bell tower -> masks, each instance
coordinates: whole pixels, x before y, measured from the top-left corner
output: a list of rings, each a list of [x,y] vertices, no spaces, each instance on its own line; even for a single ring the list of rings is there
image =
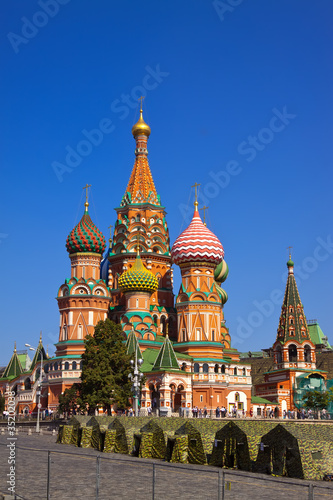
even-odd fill
[[[311,340],[307,323],[297,286],[294,274],[294,263],[291,259],[291,254],[289,254],[289,259],[287,263],[288,271],[287,282],[279,322],[276,341],[273,346],[274,356],[274,370],[289,368],[316,369],[316,360],[315,347]]]

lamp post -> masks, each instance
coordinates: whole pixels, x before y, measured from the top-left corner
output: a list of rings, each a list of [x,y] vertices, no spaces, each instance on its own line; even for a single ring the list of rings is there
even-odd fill
[[[37,390],[36,392],[38,404],[37,409],[37,415],[36,432],[39,433],[40,431],[40,410],[41,402],[40,404],[41,398],[41,390],[42,380],[43,360],[43,353],[42,349],[37,348],[33,347],[29,344],[25,344],[26,347],[29,347],[29,350],[36,351],[37,353],[38,349],[41,355],[41,364],[40,369],[39,380]]]
[[[134,403],[134,415],[138,417],[138,402],[140,391],[140,382],[143,376],[143,374],[139,371],[139,367],[142,365],[143,361],[141,358],[137,360],[137,350],[135,350],[135,360],[131,360],[130,362],[133,368],[133,374],[131,373],[129,374],[129,378],[131,379],[133,383],[132,388]]]

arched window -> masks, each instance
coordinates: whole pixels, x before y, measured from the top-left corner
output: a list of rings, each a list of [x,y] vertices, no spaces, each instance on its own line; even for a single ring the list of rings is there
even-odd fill
[[[158,319],[156,313],[153,317],[154,325],[157,326],[157,321]]]
[[[81,360],[80,365],[80,370],[82,370],[83,363]]]
[[[235,395],[235,401],[238,402],[240,401],[240,396],[238,392],[236,392]]]
[[[31,381],[29,377],[25,380],[24,385],[24,390],[31,390]]]
[[[162,333],[166,333],[166,317],[164,316],[161,317],[162,329]]]
[[[226,370],[224,363],[221,367],[221,373],[224,374]]]
[[[219,369],[219,368],[218,364],[215,364],[214,369],[214,373],[218,373]]]
[[[246,376],[246,370],[247,369],[243,368],[242,373],[243,376]]]
[[[74,360],[72,364],[72,369],[75,370],[77,369],[77,364]]]
[[[194,363],[194,373],[199,373],[199,364],[198,363]]]
[[[304,350],[304,358],[305,362],[311,362],[311,349],[309,345],[305,345]]]
[[[289,356],[289,360],[290,362],[294,362],[297,361],[297,349],[295,345],[294,344],[290,344],[288,350]]]
[[[58,369],[58,365],[57,361],[54,365],[54,370],[57,371]]]
[[[185,362],[183,362],[181,366],[181,370],[184,371],[186,371],[186,366],[187,366]]]
[[[69,362],[65,362],[64,365],[64,370],[69,370]]]
[[[237,375],[237,369],[235,366],[234,371],[234,375]]]
[[[203,365],[203,373],[208,373],[208,365],[209,364],[205,363]]]
[[[47,373],[48,373],[49,369],[49,365],[47,364],[45,364],[43,368],[44,372]]]

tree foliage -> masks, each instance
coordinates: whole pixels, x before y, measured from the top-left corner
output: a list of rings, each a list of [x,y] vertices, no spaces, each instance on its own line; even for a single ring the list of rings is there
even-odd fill
[[[59,410],[64,413],[67,412],[67,413],[76,411],[78,402],[80,396],[81,388],[81,384],[76,383],[70,388],[65,389],[64,393],[59,396]]]
[[[321,410],[326,409],[331,402],[333,402],[333,390],[331,389],[324,392],[314,390],[306,392],[303,397],[303,403],[306,408],[314,410]]]
[[[120,409],[124,409],[128,406],[131,393],[131,383],[128,377],[131,367],[130,362],[131,356],[127,354],[121,327],[107,318],[105,321],[101,321],[96,325],[94,335],[88,335],[85,340],[85,351],[82,357],[81,393],[79,400],[80,406],[89,409],[89,413],[93,413],[96,408],[100,405],[109,413],[112,405]]]
[[[2,417],[3,412],[5,409],[5,399],[1,394],[0,397],[0,414]]]

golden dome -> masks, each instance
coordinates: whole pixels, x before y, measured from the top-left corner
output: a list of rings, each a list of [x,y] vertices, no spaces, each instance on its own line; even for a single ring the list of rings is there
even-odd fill
[[[134,137],[138,136],[139,135],[146,135],[148,138],[151,132],[151,129],[148,124],[147,125],[143,119],[142,112],[142,107],[140,110],[140,115],[139,119],[136,124],[133,125],[132,129],[132,133]]]

